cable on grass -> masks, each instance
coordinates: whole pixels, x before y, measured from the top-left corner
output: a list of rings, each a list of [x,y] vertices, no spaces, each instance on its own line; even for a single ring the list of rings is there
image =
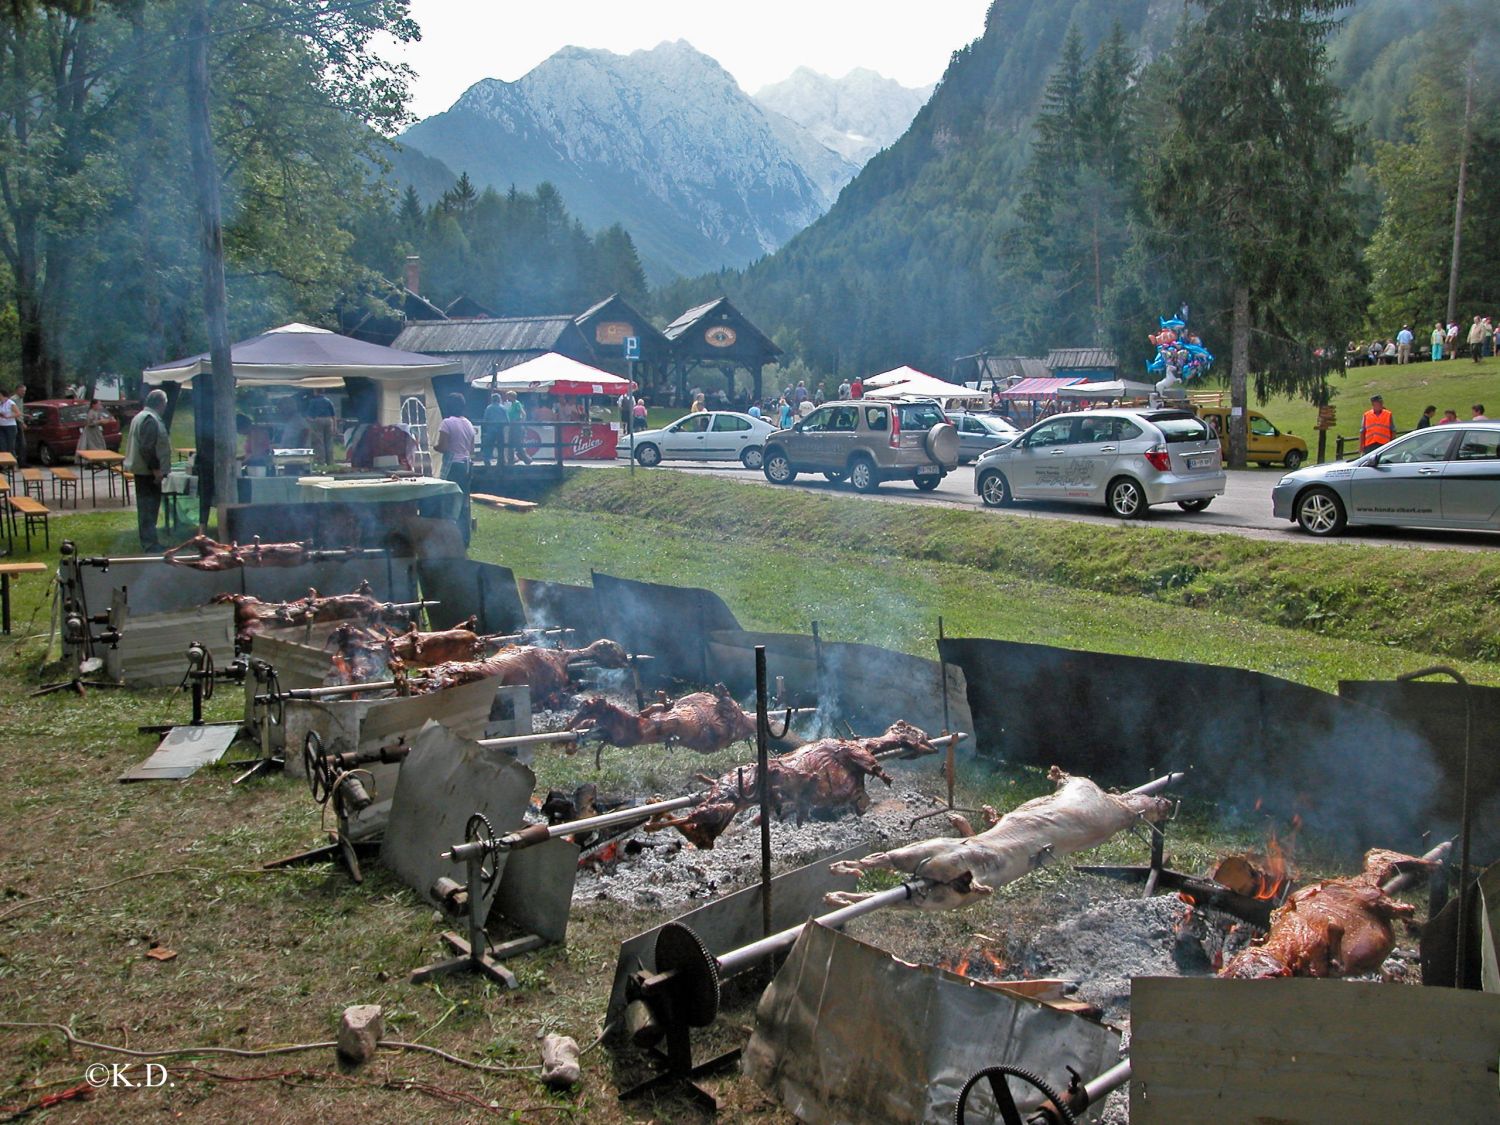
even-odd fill
[[[266,1048],[236,1048],[211,1046],[177,1047],[154,1050],[140,1050],[87,1040],[77,1036],[67,1025],[49,1022],[0,1021],[0,1028],[57,1030],[72,1045],[139,1058],[157,1058],[210,1055],[249,1058],[267,1057],[337,1047],[337,1041],[325,1041],[291,1044]],[[465,1059],[432,1046],[395,1040],[383,1040],[376,1046],[430,1054],[457,1065],[487,1073],[504,1074],[542,1070],[541,1064],[502,1066]]]

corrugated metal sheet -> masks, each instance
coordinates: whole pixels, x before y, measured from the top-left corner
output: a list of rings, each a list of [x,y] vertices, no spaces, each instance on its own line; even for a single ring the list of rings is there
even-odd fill
[[[1053,349],[1045,361],[1045,366],[1054,372],[1059,371],[1085,369],[1089,370],[1114,369],[1118,367],[1118,357],[1112,350],[1099,348],[1077,348],[1073,349]]]
[[[1014,356],[996,357],[985,357],[978,366],[977,378],[986,384],[990,382],[1003,383],[1011,379],[1045,378],[1050,373],[1046,363],[1042,358]]]

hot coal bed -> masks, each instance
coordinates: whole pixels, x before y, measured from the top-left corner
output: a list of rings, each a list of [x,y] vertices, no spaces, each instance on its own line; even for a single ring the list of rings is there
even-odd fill
[[[765,871],[803,881],[800,919],[860,896],[820,875],[833,855],[856,868],[867,853],[896,853],[918,841],[985,839],[985,811],[955,809],[954,760],[967,771],[984,762],[1030,796],[1048,792],[1040,770],[1053,765],[1123,788],[1174,769],[1192,769],[1169,793],[1174,809],[1235,826],[1306,822],[1323,868],[1353,870],[1364,847],[1382,845],[1437,856],[1430,844],[1458,833],[1464,869],[1495,857],[1500,781],[1488,764],[1462,771],[1451,722],[1424,729],[1407,684],[1392,702],[1373,684],[1336,696],[1257,674],[981,640],[934,637],[941,663],[829,637],[815,624],[808,636],[746,632],[713,593],[594,575],[592,588],[517,581],[505,568],[466,561],[306,559],[319,574],[257,571],[255,563],[179,585],[152,564],[118,566],[82,559],[66,586],[81,602],[115,603],[111,627],[128,639],[165,619],[192,630],[209,587],[268,605],[314,583],[346,582],[377,604],[510,645],[573,646],[567,686],[533,698],[518,734],[480,707],[458,736],[533,768],[525,799],[510,777],[512,821],[449,831],[473,842],[543,824],[570,845],[571,893],[551,940],[563,940],[567,911],[628,908],[647,921],[694,916],[759,887]],[[934,882],[926,859],[898,872],[955,896],[937,909],[880,909],[838,924],[852,940],[1028,1004],[1122,1032],[1116,1053],[1130,1051],[1133,978],[1212,980],[1266,934],[1273,914],[1297,889],[1295,859],[1283,843],[1216,856],[1212,871],[1173,871],[1170,819],[1153,813],[1104,833],[1132,862],[1083,871],[1047,841],[986,900],[964,885]],[[756,739],[739,737],[702,755],[680,747],[631,766],[635,751],[588,735],[599,720],[579,721],[591,699],[656,726],[677,701],[702,697],[705,706],[776,726],[787,744],[828,738],[851,744],[908,721],[925,732],[969,734],[907,761],[887,748],[879,775],[862,776],[860,801],[783,808],[763,838],[755,807]],[[1420,910],[1391,909],[1394,948],[1350,979],[1359,983],[1451,983],[1468,930],[1451,921],[1418,947]],[[323,744],[302,763],[335,805],[363,789],[353,769],[401,769],[415,725],[373,755],[363,733],[323,762]],[[262,647],[313,670],[341,645],[309,620],[270,630]],[[789,1077],[752,1041],[757,1078],[781,1072],[777,1093],[806,1120],[838,1119],[832,1092]],[[693,817],[701,802],[630,823],[630,808],[695,792],[735,806],[705,839]],[[1064,1032],[1037,1033],[1005,1049],[1061,1083]],[[394,693],[407,699],[432,672],[379,658],[355,675],[346,656],[328,680],[395,676]],[[623,950],[615,999],[670,994],[645,968],[629,975]],[[415,624],[364,617],[362,627],[378,625],[411,657],[423,636]],[[485,943],[517,941],[501,880]],[[354,838],[361,808],[344,806],[342,848],[349,864],[379,833]],[[1417,877],[1447,870],[1413,861],[1398,871],[1408,905],[1428,897]],[[724,994],[748,1016],[761,996],[764,974]],[[1094,1111],[1102,1121],[1130,1120],[1122,1083]],[[741,937],[705,956],[724,966],[760,933],[737,922]],[[606,814],[617,822],[578,834],[566,830],[575,819]],[[250,691],[246,721],[265,723],[266,693]],[[759,719],[754,695],[769,668],[773,700]],[[652,1023],[672,1025],[671,1006],[644,1004]],[[458,867],[444,892],[451,906],[465,899]],[[961,1064],[940,1056],[932,1071],[949,1083]],[[791,961],[805,956],[811,930],[797,937]],[[87,660],[96,644],[85,632],[75,655]],[[277,688],[280,700],[323,687]],[[279,749],[294,771],[296,742]],[[1495,714],[1493,699],[1483,694],[1482,720]],[[597,659],[609,643],[626,659]],[[379,788],[387,798],[397,782],[383,774]],[[550,747],[528,734],[565,736]],[[1140,1119],[1167,1120],[1138,1103]],[[430,634],[451,646],[453,629]],[[1091,1065],[1105,1067],[1096,1042]]]

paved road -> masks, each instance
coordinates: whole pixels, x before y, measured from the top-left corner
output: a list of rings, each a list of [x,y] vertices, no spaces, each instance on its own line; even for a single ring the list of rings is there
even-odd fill
[[[1340,539],[1318,539],[1301,532],[1293,523],[1272,519],[1270,491],[1286,470],[1278,467],[1229,472],[1225,495],[1214,500],[1209,509],[1198,513],[1183,512],[1175,505],[1154,507],[1147,521],[1151,526],[1233,534],[1267,541],[1330,545],[1353,544],[1433,549],[1492,550],[1500,546],[1500,536],[1482,532],[1449,532],[1419,529],[1351,528]],[[881,502],[923,504],[983,508],[973,488],[973,466],[962,466],[931,493],[922,493],[906,482],[890,482],[869,498]],[[1002,511],[1025,518],[1060,519],[1105,525],[1123,524],[1100,507],[1067,504],[1020,502]],[[719,475],[773,487],[759,471],[749,471],[738,465],[716,465],[688,462],[667,462],[661,469]],[[858,496],[847,487],[830,484],[818,476],[801,476],[789,489]]]

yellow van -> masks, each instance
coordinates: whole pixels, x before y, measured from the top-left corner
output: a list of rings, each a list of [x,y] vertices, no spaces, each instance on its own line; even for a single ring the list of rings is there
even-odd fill
[[[1280,462],[1289,470],[1296,470],[1307,459],[1308,447],[1304,439],[1281,431],[1257,410],[1247,410],[1247,460],[1252,463],[1268,465]],[[1221,406],[1206,406],[1199,409],[1200,416],[1219,433],[1222,447],[1227,457],[1227,437],[1229,408]]]

